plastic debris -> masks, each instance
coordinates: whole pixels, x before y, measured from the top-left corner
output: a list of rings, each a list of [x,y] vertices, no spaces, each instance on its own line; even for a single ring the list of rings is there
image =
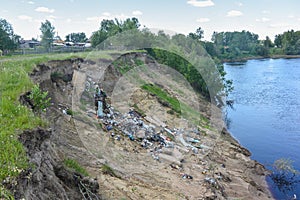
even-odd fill
[[[113,129],[113,126],[111,125],[107,125],[106,128],[107,131],[109,131]]]
[[[192,176],[187,174],[183,174],[182,177],[184,179],[193,179],[193,177]]]
[[[131,134],[128,135],[128,136],[131,141],[134,141],[134,136]]]
[[[115,138],[115,140],[121,141],[119,140],[121,140],[121,136],[119,135],[118,134]]]
[[[186,137],[186,141],[189,142],[194,143],[198,143],[201,141],[190,137]]]
[[[207,177],[203,180],[206,182],[212,185],[216,185],[216,180],[214,178],[210,177]]]
[[[98,112],[93,111],[87,112],[101,117],[101,122],[104,130],[109,131],[114,131],[109,134],[114,139],[120,141],[122,137],[128,137],[130,141],[137,141],[144,148],[149,150],[152,157],[156,160],[160,160],[159,154],[166,151],[162,148],[178,148],[182,150],[187,153],[191,151],[195,154],[200,153],[199,149],[206,149],[211,148],[200,143],[200,139],[193,137],[200,137],[199,129],[194,127],[186,130],[182,129],[172,128],[164,126],[156,126],[148,120],[142,117],[140,113],[131,108],[129,112],[124,114],[116,111],[110,104],[106,104],[107,110],[106,108],[103,114]],[[187,174],[183,174],[183,178],[192,179],[193,177]],[[174,167],[178,170],[178,165]],[[98,109],[102,105],[98,105]],[[157,122],[161,119],[156,119]],[[179,143],[174,142],[179,140]],[[187,137],[186,134],[190,134]]]

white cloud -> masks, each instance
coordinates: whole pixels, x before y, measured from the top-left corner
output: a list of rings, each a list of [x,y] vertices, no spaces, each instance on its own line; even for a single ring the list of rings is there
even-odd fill
[[[270,14],[270,11],[268,10],[263,10],[262,13],[265,14]]]
[[[52,13],[56,10],[53,9],[50,9],[46,7],[39,7],[35,9],[35,11],[40,12],[48,13]]]
[[[119,20],[124,20],[131,17],[132,16],[124,15],[123,13],[121,14],[117,14],[113,15],[111,14],[107,15],[107,13],[102,13],[102,15],[100,16],[94,16],[86,18],[86,20],[91,22],[95,21],[99,22],[105,19],[112,20],[116,19],[115,18]]]
[[[19,14],[18,19],[23,20],[32,21],[32,17],[25,15],[20,15]]]
[[[71,23],[73,21],[69,18],[67,19],[66,20],[67,23]]]
[[[256,19],[257,22],[266,22],[270,21],[270,19],[265,17],[260,18],[262,19]]]
[[[105,12],[101,14],[104,16],[108,16],[112,15],[108,12]]]
[[[89,17],[85,19],[88,21],[100,21],[100,18],[102,17],[96,16],[92,16],[94,17]]]
[[[215,5],[213,1],[211,0],[198,1],[196,0],[188,0],[187,3],[193,6],[198,7],[206,7],[213,6]]]
[[[291,19],[296,17],[293,15],[288,15],[288,18],[292,18]]]
[[[241,16],[244,14],[240,11],[234,10],[230,10],[232,11],[227,12],[227,17],[236,17]]]
[[[211,20],[208,18],[200,18],[195,21],[202,23],[209,22]]]
[[[132,12],[132,15],[137,16],[139,16],[143,14],[141,11],[137,10],[136,10]]]
[[[290,25],[291,24],[282,23],[278,23],[276,24],[270,24],[269,27],[274,28],[280,28],[289,27]]]
[[[57,17],[52,15],[48,15],[50,16],[47,16],[47,18],[52,19],[54,21],[56,18],[57,20]]]
[[[32,5],[36,3],[32,1],[28,1],[27,3],[29,4],[33,4]]]

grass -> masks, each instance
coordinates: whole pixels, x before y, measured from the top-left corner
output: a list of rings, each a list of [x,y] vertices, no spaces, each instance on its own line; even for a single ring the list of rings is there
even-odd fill
[[[156,95],[159,99],[161,103],[166,102],[166,105],[169,105],[171,109],[175,111],[176,113],[181,114],[181,110],[180,103],[177,98],[175,98],[171,96],[165,91],[159,87],[155,85],[151,84],[145,84],[141,86],[142,89],[149,92],[150,93]]]
[[[28,160],[23,145],[18,140],[18,136],[23,130],[32,129],[39,126],[45,127],[47,123],[42,120],[26,107],[20,104],[19,99],[20,95],[31,90],[34,84],[33,84],[28,75],[37,64],[49,61],[50,60],[62,60],[79,57],[87,58],[90,53],[88,51],[83,53],[52,54],[36,55],[29,55],[7,56],[0,57],[0,138],[0,198],[8,198],[11,194],[6,190],[2,184],[4,180],[10,181],[18,175],[23,170],[29,167]],[[90,57],[91,59],[109,58],[109,52],[95,52]]]
[[[67,159],[64,160],[64,165],[69,168],[75,171],[76,172],[81,174],[85,176],[89,176],[88,172],[81,166],[80,165],[78,162],[72,159],[67,158]]]
[[[118,71],[123,75],[127,73],[129,71],[138,66],[144,65],[144,62],[141,60],[140,59],[126,60],[125,61],[121,59],[114,61],[112,64],[117,67]],[[133,63],[131,62],[132,60],[133,62]]]
[[[141,116],[142,117],[146,117],[146,115],[144,111],[137,106],[137,104],[133,104],[132,108],[133,106],[134,108]]]
[[[209,120],[206,118],[198,111],[187,104],[178,100],[177,98],[171,96],[165,91],[159,87],[153,84],[145,84],[140,87],[144,90],[147,91],[152,94],[156,95],[161,103],[170,107],[172,109],[167,111],[168,113],[173,115],[175,114],[180,115],[185,118],[191,121],[195,124],[199,124],[203,126],[208,129],[210,129]]]
[[[119,177],[115,172],[109,165],[105,164],[103,165],[102,165],[101,169],[104,174],[107,174],[111,176],[119,178]]]
[[[18,100],[20,95],[31,89],[33,85],[27,74],[31,71],[35,63],[42,59],[35,59],[31,60],[25,59],[24,61],[11,59],[13,60],[1,62],[0,65],[0,94],[1,98],[0,103],[0,115],[1,119],[0,124],[0,139],[1,143],[0,148],[0,182],[7,178],[10,179],[18,175],[21,170],[27,168],[29,165],[27,159],[26,154],[22,145],[18,140],[17,137],[20,132],[26,129],[31,129],[38,126],[44,126],[45,124],[41,119],[37,117],[26,107],[21,105]]]

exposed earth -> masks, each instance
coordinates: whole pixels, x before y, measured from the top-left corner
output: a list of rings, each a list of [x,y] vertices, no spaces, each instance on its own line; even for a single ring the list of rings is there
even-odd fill
[[[17,199],[152,199],[272,199],[264,177],[269,173],[262,165],[250,158],[251,153],[240,145],[225,129],[219,131],[210,124],[211,110],[216,109],[206,100],[199,95],[195,94],[181,75],[170,69],[162,67],[144,53],[129,53],[124,55],[114,55],[119,61],[136,66],[135,70],[131,70],[125,74],[121,73],[111,60],[102,59],[95,61],[81,59],[75,59],[60,61],[52,61],[37,66],[30,76],[34,82],[39,83],[42,90],[48,91],[51,98],[51,105],[43,116],[49,122],[49,129],[40,129],[24,132],[20,137],[20,141],[24,144],[30,161],[35,166],[23,173],[18,177],[16,186],[9,186]],[[182,112],[182,116],[173,112],[168,104],[140,87],[145,84],[151,84],[159,87],[166,92],[202,116],[195,120],[194,115]],[[93,95],[95,84],[101,85],[108,96],[107,102],[111,107],[107,109],[108,115],[101,119],[96,118]],[[67,158],[74,159],[89,172],[89,177],[85,177],[64,166],[63,161]],[[25,105],[32,106],[25,93],[20,99]],[[137,65],[137,60],[141,61],[148,67]]]

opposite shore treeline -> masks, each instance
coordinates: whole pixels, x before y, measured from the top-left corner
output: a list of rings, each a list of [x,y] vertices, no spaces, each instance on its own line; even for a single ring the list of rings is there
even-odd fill
[[[245,30],[241,31],[227,32],[214,32],[210,41],[202,41],[204,31],[199,27],[194,33],[190,33],[187,35],[177,34],[171,37],[186,37],[191,38],[198,41],[213,58],[217,58],[222,61],[231,61],[255,58],[270,57],[281,57],[295,55],[300,55],[300,31],[289,30],[283,33],[276,35],[273,42],[268,36],[264,39],[259,39],[258,35]],[[50,48],[54,41],[60,41],[77,43],[89,41],[94,48],[98,46],[109,37],[125,31],[135,29],[144,34],[155,34],[146,28],[140,28],[140,24],[138,18],[129,18],[123,21],[117,19],[113,20],[101,20],[99,29],[94,32],[89,40],[84,33],[71,33],[66,36],[65,41],[58,36],[55,36],[55,27],[47,20],[40,26],[41,36],[40,46],[36,48]],[[0,19],[0,47],[1,51],[8,54],[13,51],[19,48],[23,40],[22,37],[14,33],[12,25],[4,19]],[[157,34],[161,36],[170,37],[161,30]],[[32,38],[32,40],[38,42],[37,39]]]

